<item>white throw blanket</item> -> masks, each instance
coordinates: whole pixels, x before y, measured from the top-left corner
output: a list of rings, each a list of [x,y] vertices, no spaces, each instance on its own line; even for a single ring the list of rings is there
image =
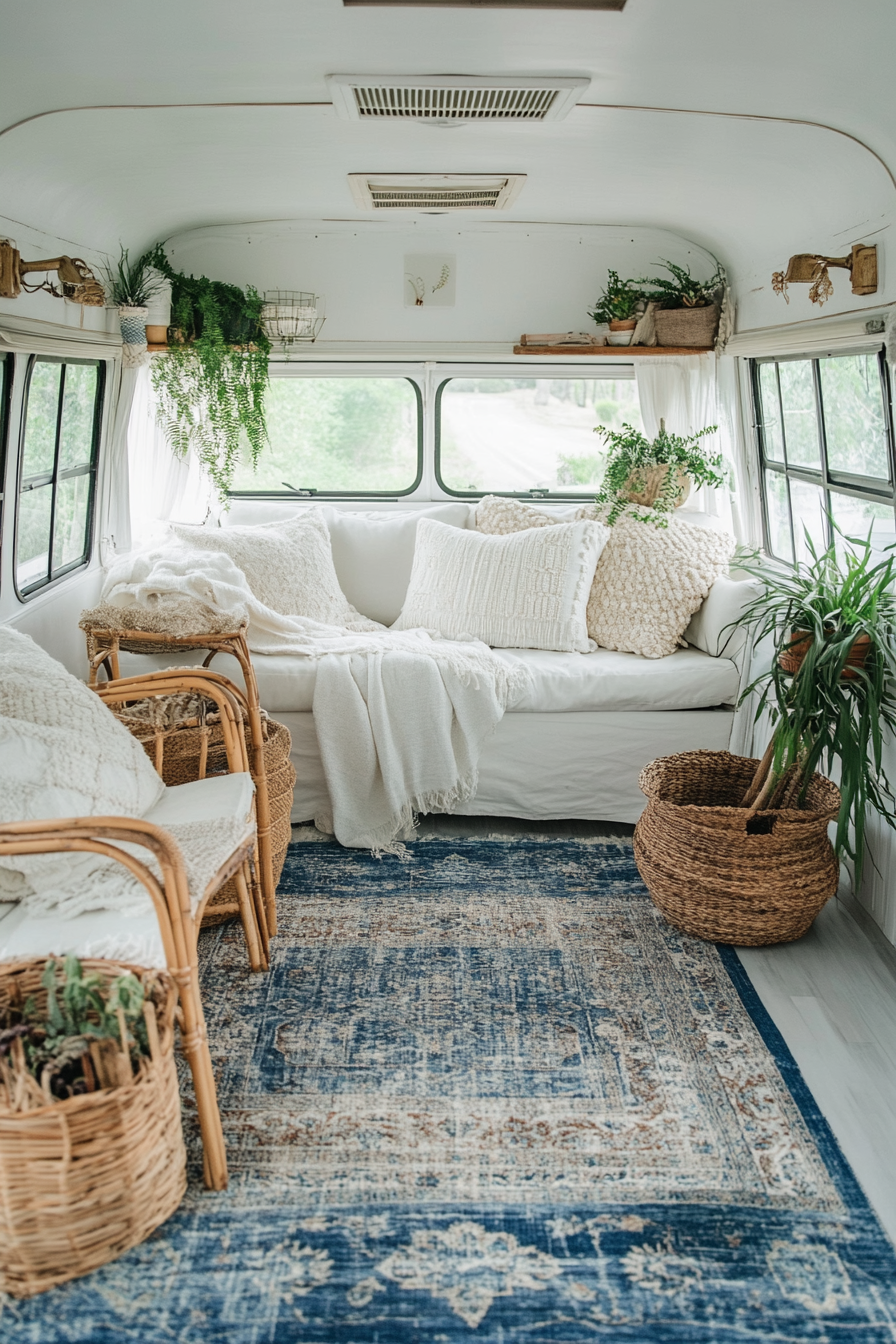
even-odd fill
[[[231,618],[235,629],[247,618],[249,649],[262,654],[290,653],[319,659],[312,707],[333,813],[314,820],[346,846],[371,848],[377,853],[402,853],[401,839],[409,837],[417,811],[449,811],[476,793],[480,749],[505,712],[526,690],[531,675],[525,667],[510,668],[479,641],[446,641],[425,630],[394,632],[372,623],[367,631],[350,630],[272,611],[255,599],[241,570],[223,553],[175,547],[125,558],[109,571],[102,601],[115,606],[135,605],[170,614],[173,629],[210,611],[220,630],[222,616]]]

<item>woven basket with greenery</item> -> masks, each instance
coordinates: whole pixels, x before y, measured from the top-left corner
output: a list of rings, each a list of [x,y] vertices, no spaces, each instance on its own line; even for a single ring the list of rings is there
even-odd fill
[[[15,1297],[28,1297],[94,1270],[147,1238],[180,1204],[187,1186],[173,1035],[176,989],[167,974],[109,961],[85,960],[78,967],[85,977],[97,976],[104,987],[128,973],[139,979],[147,995],[141,1007],[149,1054],[140,1056],[133,1041],[127,1054],[113,1041],[90,1039],[86,1069],[96,1090],[57,1100],[47,1068],[42,1070],[43,1086],[24,1067],[23,1038],[9,1040],[15,1028],[0,1034],[0,1076],[0,1291]],[[19,1013],[30,998],[39,1013],[48,1013],[47,965],[43,959],[0,966],[0,1021]],[[71,1004],[61,983],[57,998],[66,1012]]]
[[[658,308],[654,313],[658,346],[708,348],[713,346],[718,329],[720,309],[714,305],[700,307],[686,307],[674,309]]]
[[[639,786],[650,800],[635,829],[634,846],[638,869],[655,904],[675,927],[706,940],[745,946],[756,946],[792,941],[805,933],[838,884],[839,866],[827,834],[828,825],[838,814],[841,800],[836,785],[816,773],[810,782],[802,805],[754,813],[740,805],[760,762],[722,752],[694,751],[655,760],[640,773]]]

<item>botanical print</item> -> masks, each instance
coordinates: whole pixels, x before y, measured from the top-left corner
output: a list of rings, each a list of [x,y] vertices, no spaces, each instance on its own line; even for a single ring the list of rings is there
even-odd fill
[[[624,843],[431,841],[413,844],[407,863],[323,844],[294,846],[284,871],[270,974],[250,974],[238,924],[202,935],[202,986],[231,1172],[227,1192],[206,1192],[188,1072],[183,1089],[192,1183],[181,1209],[147,1241],[97,1273],[30,1300],[0,1303],[2,1344],[115,1344],[128,1339],[187,1344],[579,1344],[599,1340],[701,1344],[893,1344],[896,1334],[896,1258],[734,954],[674,932],[654,910]]]
[[[407,254],[404,258],[404,306],[411,307],[454,306],[456,287],[456,259],[453,255],[441,254]]]

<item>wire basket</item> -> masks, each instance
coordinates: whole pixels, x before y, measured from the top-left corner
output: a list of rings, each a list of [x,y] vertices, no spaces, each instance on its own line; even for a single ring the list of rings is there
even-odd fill
[[[264,294],[264,301],[261,313],[261,324],[270,341],[286,349],[294,343],[301,342],[311,343],[315,340],[325,320],[323,297],[310,292],[281,290],[266,290]]]

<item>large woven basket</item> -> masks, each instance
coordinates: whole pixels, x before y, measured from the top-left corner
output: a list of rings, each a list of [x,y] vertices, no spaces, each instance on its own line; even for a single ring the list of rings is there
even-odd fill
[[[659,309],[655,310],[655,321],[658,346],[708,348],[713,346],[719,324],[719,308],[714,305],[697,308]]]
[[[801,938],[838,885],[839,867],[827,834],[828,823],[839,813],[840,793],[833,783],[816,773],[809,785],[804,808],[753,813],[738,806],[760,762],[722,752],[694,751],[658,759],[642,770],[638,785],[650,800],[635,829],[634,847],[637,866],[655,904],[676,928],[707,940],[743,946],[762,946]]]
[[[291,815],[296,774],[290,759],[291,738],[287,727],[269,718],[266,722],[267,738],[264,744],[264,761],[267,783],[271,830],[271,851],[273,878],[275,887],[281,875],[291,837]],[[213,724],[206,729],[198,728],[184,729],[166,739],[162,773],[165,783],[171,785],[184,783],[198,778],[203,739],[203,734],[207,733],[207,756],[205,774],[210,775],[227,770],[227,764],[221,727]],[[207,903],[202,926],[209,926],[233,917],[237,898],[236,886],[232,879]],[[146,750],[152,756],[152,742],[146,742]]]
[[[153,972],[162,989],[153,999],[158,1020],[159,1050],[129,1085],[94,1092],[24,1112],[0,1109],[0,1291],[26,1298],[96,1269],[141,1242],[177,1209],[187,1188],[178,1085],[173,1052],[173,1031],[176,991],[168,975]],[[22,1003],[31,995],[40,1007],[47,999],[41,983],[45,960],[0,965],[0,1006]],[[107,961],[85,960],[82,967],[111,981],[126,971],[141,975],[141,968]]]

